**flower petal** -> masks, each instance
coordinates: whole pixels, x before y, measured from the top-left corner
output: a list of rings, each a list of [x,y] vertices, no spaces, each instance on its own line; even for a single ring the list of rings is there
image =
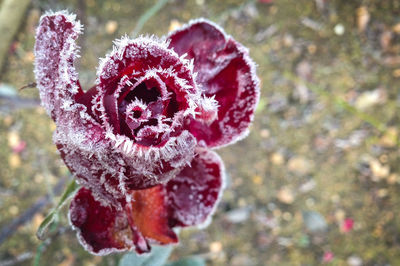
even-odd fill
[[[151,248],[149,242],[154,242],[161,245],[177,243],[179,239],[172,228],[176,226],[191,226],[205,224],[209,221],[220,197],[224,186],[224,167],[220,157],[214,152],[209,150],[197,149],[198,154],[192,162],[192,166],[184,168],[175,178],[166,184],[147,189],[131,191],[131,202],[121,202],[121,209],[114,206],[103,206],[100,201],[96,200],[91,190],[84,188],[80,189],[71,203],[69,216],[72,224],[77,231],[78,237],[82,245],[89,251],[98,255],[105,255],[115,251],[122,251],[135,248],[138,253],[149,252]]]
[[[259,98],[259,82],[255,72],[255,64],[250,58],[247,49],[231,37],[225,34],[221,28],[214,24],[206,20],[196,20],[170,34],[168,38],[170,42],[169,47],[174,49],[180,55],[187,54],[187,58],[194,60],[194,71],[198,73],[196,80],[203,90],[203,95],[210,97],[214,96],[219,105],[218,114],[218,118],[210,124],[199,121],[193,119],[188,127],[192,134],[199,140],[204,140],[208,147],[218,147],[230,144],[246,136],[250,124]]]
[[[81,32],[82,28],[81,24],[75,20],[75,16],[63,11],[52,13],[47,13],[41,17],[39,25],[36,32],[35,55],[35,75],[42,103],[54,120],[64,108],[71,105],[75,96],[79,96],[83,93],[79,84],[78,75],[73,64],[78,54],[78,49],[75,42]]]
[[[131,214],[134,223],[138,231],[145,237],[156,241],[161,244],[177,243],[178,239],[176,235],[169,225],[168,220],[168,214],[165,199],[165,192],[163,186],[160,185],[152,188],[141,190],[132,191],[132,202],[128,203],[127,207]]]
[[[166,182],[172,178],[191,161],[194,155],[194,149],[197,144],[195,137],[184,127],[183,123],[186,118],[196,113],[196,96],[200,97],[200,93],[193,79],[193,74],[189,62],[180,58],[175,52],[168,48],[166,43],[155,38],[142,37],[132,40],[126,36],[115,42],[113,50],[102,59],[98,68],[98,77],[95,96],[96,105],[92,106],[93,113],[100,113],[103,127],[107,131],[105,135],[114,153],[122,163],[124,174],[120,179],[121,187],[127,190],[148,188]],[[128,108],[137,107],[141,104],[143,111],[151,111],[151,117],[146,118],[147,121],[135,124],[139,120],[131,121],[126,117]]]
[[[92,175],[96,175],[100,178],[101,167],[94,169],[94,158],[109,148],[105,140],[105,132],[99,122],[94,119],[91,112],[88,108],[92,93],[83,93],[78,80],[78,75],[73,64],[78,55],[78,48],[75,42],[82,30],[81,24],[75,20],[75,15],[68,14],[65,10],[57,12],[48,12],[42,16],[36,33],[35,54],[35,74],[42,103],[55,122],[57,127],[53,138],[66,164],[79,179],[85,181]],[[101,185],[95,178],[94,186]],[[79,166],[86,166],[85,169]],[[98,195],[101,191],[96,191]]]
[[[105,255],[117,251],[119,252],[135,248],[138,253],[143,253],[151,251],[149,241],[155,241],[156,243],[164,245],[178,242],[178,238],[168,223],[168,213],[165,204],[165,192],[163,186],[158,186],[150,189],[140,190],[132,192],[133,201],[126,203],[124,209],[118,210],[112,206],[102,206],[101,203],[94,198],[92,193],[89,189],[81,188],[71,203],[70,208],[69,216],[71,223],[77,231],[78,238],[85,249],[94,254],[99,255]]]
[[[191,163],[191,167],[187,165],[175,178],[168,182],[165,186],[168,198],[168,205],[170,213],[170,225],[177,226],[191,226],[203,224],[207,224],[208,220],[216,207],[224,187],[224,166],[222,160],[215,152],[208,150],[203,150],[197,149],[198,154]]]
[[[96,255],[105,255],[115,251],[123,251],[134,245],[132,239],[133,239],[132,232],[124,212],[118,211],[113,207],[106,207],[101,205],[100,202],[94,199],[90,190],[85,188],[81,188],[71,203],[69,215],[70,221],[77,231],[78,238],[85,249]]]
[[[34,70],[42,104],[64,134],[69,136],[68,132],[69,133],[79,132],[85,129],[87,137],[85,139],[90,142],[93,136],[97,142],[103,133],[99,123],[93,119],[85,103],[80,103],[79,99],[84,98],[88,98],[82,90],[78,78],[78,74],[75,69],[74,62],[78,56],[78,48],[75,42],[82,30],[80,22],[75,20],[75,15],[69,14],[65,11],[59,11],[57,12],[48,12],[41,17],[39,25],[36,32],[36,41],[34,50],[35,54],[35,68]],[[77,136],[70,136],[72,138]]]

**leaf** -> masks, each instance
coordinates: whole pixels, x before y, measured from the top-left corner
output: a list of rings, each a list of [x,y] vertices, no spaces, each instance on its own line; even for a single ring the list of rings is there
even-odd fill
[[[146,22],[155,15],[160,10],[167,4],[168,0],[158,0],[155,4],[142,15],[139,19],[131,35],[132,37],[136,37],[143,27]]]
[[[298,241],[298,245],[303,248],[305,248],[309,246],[310,244],[310,240],[308,235],[305,234],[301,235],[301,236]]]
[[[74,178],[68,185],[66,189],[62,195],[58,203],[54,209],[49,213],[40,225],[38,229],[36,234],[37,236],[40,240],[44,240],[47,236],[48,231],[50,226],[53,224],[57,217],[58,213],[67,200],[73,196],[79,187],[79,185],[75,182]]]
[[[139,255],[134,252],[131,252],[124,255],[119,262],[119,266],[160,266],[164,265],[172,251],[173,247],[172,245],[167,245],[169,246],[152,246],[152,251],[148,254]]]
[[[326,230],[327,228],[327,224],[324,218],[320,213],[313,211],[304,211],[302,212],[303,220],[307,229],[312,232],[322,232]]]
[[[267,106],[267,101],[263,98],[261,97],[259,100],[258,106],[256,108],[255,112],[258,113],[262,113],[265,109]]]
[[[166,264],[166,266],[205,266],[206,264],[204,259],[200,257],[196,256],[191,256],[193,257],[189,257],[181,259],[177,261]]]

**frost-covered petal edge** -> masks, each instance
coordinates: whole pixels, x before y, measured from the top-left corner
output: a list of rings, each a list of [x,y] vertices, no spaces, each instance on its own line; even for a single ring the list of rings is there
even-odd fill
[[[170,43],[170,47],[174,49],[179,55],[186,54],[188,58],[194,59],[194,69],[197,73],[196,80],[203,90],[203,94],[207,96],[213,95],[219,104],[218,119],[210,124],[203,123],[193,120],[188,127],[192,133],[196,136],[199,141],[204,140],[209,148],[218,148],[231,144],[247,136],[248,132],[248,128],[253,119],[255,108],[258,103],[260,95],[259,80],[256,74],[256,65],[250,57],[247,49],[224,32],[218,25],[205,19],[197,19],[191,21],[182,27],[170,33],[167,38]],[[231,91],[224,90],[223,86],[228,87]]]

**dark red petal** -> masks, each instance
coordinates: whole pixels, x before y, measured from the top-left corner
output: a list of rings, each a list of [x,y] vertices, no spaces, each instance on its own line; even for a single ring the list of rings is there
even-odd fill
[[[41,19],[36,33],[35,54],[35,74],[38,88],[39,88],[42,103],[53,119],[57,119],[58,115],[67,104],[72,104],[76,96],[78,97],[83,93],[78,82],[78,75],[74,67],[74,61],[78,55],[78,49],[75,43],[82,29],[80,23],[75,20],[75,15],[71,15],[64,11],[53,13],[46,13]]]
[[[53,13],[49,12],[42,16],[36,32],[36,41],[34,50],[35,54],[35,68],[34,70],[42,104],[46,109],[58,126],[64,127],[62,130],[66,136],[70,132],[86,131],[87,141],[91,140],[92,135],[96,135],[97,141],[102,133],[102,129],[91,113],[89,101],[93,93],[83,93],[78,79],[78,75],[74,66],[74,62],[78,55],[78,48],[75,42],[81,32],[82,28],[80,22],[75,20],[75,15],[68,14],[65,10]]]
[[[222,193],[224,186],[224,166],[222,160],[215,152],[208,150],[198,150],[198,154],[191,163],[191,167],[187,166],[173,179],[165,185],[168,198],[168,206],[170,214],[170,222],[173,226],[177,225],[182,226],[191,226],[204,224],[213,212]]]
[[[75,41],[82,30],[79,22],[75,20],[75,15],[71,15],[64,11],[52,13],[46,13],[41,19],[36,33],[35,54],[35,74],[39,90],[42,103],[48,112],[56,122],[57,129],[54,135],[54,141],[59,148],[66,147],[61,153],[68,166],[73,164],[65,160],[66,155],[70,158],[75,154],[79,154],[75,161],[80,161],[81,158],[85,158],[85,164],[90,156],[97,151],[99,146],[104,145],[104,131],[98,121],[94,120],[88,111],[85,103],[79,103],[75,100],[82,98],[84,95],[79,85],[78,76],[74,67],[74,61],[77,56],[77,48]],[[85,174],[80,172],[71,170],[73,174]]]
[[[118,211],[113,207],[102,206],[99,201],[96,201],[92,195],[91,191],[85,188],[81,188],[71,203],[69,215],[70,221],[77,231],[78,238],[85,249],[97,255],[105,255],[115,251],[122,251],[127,249],[134,245],[132,239],[133,239],[132,232],[124,212]]]
[[[138,231],[145,237],[156,241],[160,244],[178,243],[178,239],[177,236],[168,224],[168,214],[165,199],[165,192],[163,186],[160,185],[152,188],[141,190],[132,191],[132,202],[127,204],[128,216],[131,216]]]
[[[99,112],[94,108],[93,104],[97,104],[95,98],[98,93],[97,88],[98,87],[94,86],[84,93],[82,93],[79,97],[75,97],[76,102],[86,106],[87,110],[87,112],[96,122],[100,124],[101,122],[100,115],[102,114]]]
[[[134,248],[139,253],[149,252],[151,248],[149,244],[150,240],[162,245],[174,243],[178,243],[178,238],[169,226],[168,221],[168,213],[165,204],[165,192],[163,186],[158,186],[154,188],[132,192],[132,202],[120,205],[120,209],[110,206],[104,206],[94,198],[91,191],[85,188],[81,188],[71,203],[69,215],[70,221],[77,231],[79,240],[86,250],[97,255],[105,255],[117,251],[122,251]]]
[[[98,78],[96,87],[97,93],[94,97],[96,103],[92,107],[94,115],[100,113],[102,125],[105,129],[107,141],[110,145],[109,149],[117,160],[115,164],[107,159],[108,169],[112,169],[121,174],[119,178],[120,187],[127,190],[148,188],[166,182],[172,178],[192,160],[197,142],[195,138],[183,125],[184,120],[195,114],[197,105],[196,99],[200,98],[200,93],[193,79],[193,75],[189,61],[181,59],[175,52],[167,48],[167,44],[154,38],[140,37],[134,40],[125,37],[115,42],[116,46],[100,63],[98,70]],[[144,103],[152,116],[135,129],[136,124],[126,118],[126,108],[137,98]],[[162,106],[156,105],[160,95]],[[160,87],[153,91],[153,85]],[[169,100],[165,99],[170,94]]]
[[[121,202],[125,200],[125,196],[126,191],[121,188],[119,177],[122,173],[118,173],[118,170],[123,170],[123,167],[118,163],[118,159],[116,155],[112,154],[112,151],[100,150],[102,152],[91,152],[74,146],[57,143],[57,147],[63,160],[69,169],[75,176],[80,184],[91,190],[96,197],[96,199],[104,201],[111,205],[118,206]]]
[[[259,82],[255,72],[255,64],[249,57],[247,49],[231,37],[226,35],[221,28],[210,22],[205,20],[197,20],[170,34],[168,38],[170,41],[170,46],[180,55],[187,54],[188,59],[194,59],[194,71],[198,73],[196,81],[202,88],[204,95],[210,97],[214,96],[219,105],[218,114],[218,118],[210,124],[204,123],[193,119],[188,127],[192,134],[199,140],[204,140],[208,147],[218,147],[229,144],[246,136],[250,124],[259,98]]]

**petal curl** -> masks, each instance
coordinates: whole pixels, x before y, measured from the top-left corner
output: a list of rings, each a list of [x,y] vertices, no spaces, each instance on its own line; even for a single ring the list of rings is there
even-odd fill
[[[82,30],[81,24],[75,20],[75,15],[69,14],[65,11],[61,11],[53,13],[47,13],[41,17],[39,25],[36,32],[36,41],[34,50],[35,54],[35,67],[34,71],[42,102],[47,111],[55,121],[65,107],[69,107],[76,96],[82,95],[82,91],[79,84],[78,75],[73,64],[78,55],[78,49],[75,42]]]
[[[215,209],[224,189],[224,179],[225,171],[223,163],[220,157],[215,152],[208,150],[202,150],[198,149],[198,154],[191,163],[191,167],[184,168],[175,178],[168,182],[165,186],[168,198],[168,206],[170,214],[170,224],[174,226],[191,226],[205,224],[209,222],[211,216]]]
[[[99,124],[90,114],[90,110],[87,110],[88,105],[81,100],[83,98],[90,98],[82,90],[78,78],[78,74],[74,66],[75,59],[79,57],[78,52],[78,48],[75,42],[82,30],[80,22],[75,20],[76,16],[65,11],[60,11],[56,12],[48,12],[41,17],[36,33],[36,39],[34,51],[35,55],[35,64],[34,71],[39,91],[42,104],[51,117],[62,130],[67,135],[74,132],[86,130],[87,138],[88,142],[92,137],[97,138],[93,141],[99,141],[103,132]]]
[[[71,223],[77,231],[78,238],[85,249],[94,254],[99,255],[105,255],[117,251],[123,251],[134,245],[133,240],[133,235],[127,219],[125,213],[117,210],[113,207],[106,207],[101,205],[100,202],[95,200],[90,190],[85,188],[81,188],[76,195],[70,205],[69,218]]]
[[[90,252],[96,255],[105,255],[114,252],[118,252],[135,249],[139,253],[149,252],[151,249],[150,242],[164,245],[178,242],[178,238],[168,223],[168,213],[165,204],[164,189],[161,185],[154,188],[132,192],[133,201],[126,203],[124,209],[118,210],[112,206],[102,206],[101,203],[94,198],[92,193],[89,189],[81,188],[71,203],[69,215],[70,221],[76,231],[79,239],[83,247]]]
[[[255,72],[255,64],[250,58],[247,49],[231,37],[225,34],[220,27],[209,21],[203,19],[193,21],[167,36],[170,42],[169,47],[174,49],[180,55],[187,54],[187,58],[194,60],[194,71],[198,73],[196,80],[201,86],[203,91],[203,95],[210,97],[214,96],[219,105],[218,114],[218,118],[210,124],[193,119],[188,126],[189,130],[199,141],[204,140],[208,147],[221,147],[232,143],[246,136],[248,132],[248,128],[253,119],[254,112],[259,99],[259,81]]]
[[[168,48],[166,43],[155,38],[142,37],[132,40],[126,36],[115,42],[113,50],[102,59],[98,68],[98,78],[96,88],[97,92],[92,100],[96,103],[92,107],[93,113],[99,114],[106,131],[106,137],[114,154],[118,156],[124,168],[124,175],[120,181],[127,190],[148,188],[166,182],[172,178],[186,165],[190,162],[194,155],[194,149],[197,144],[195,137],[187,130],[183,128],[183,122],[186,117],[195,114],[197,106],[196,102],[200,100],[201,96],[192,76],[193,75],[189,61],[181,59],[175,52]],[[121,126],[129,127],[130,120],[121,124],[119,120],[124,119],[119,113],[118,104],[131,97],[127,103],[132,104],[141,100],[150,110],[157,101],[146,102],[148,95],[141,95],[140,85],[147,82],[157,83],[157,87],[163,87],[160,92],[160,97],[163,102],[168,94],[174,95],[170,98],[171,104],[165,103],[165,107],[172,107],[163,110],[157,125],[149,125],[137,131],[136,140],[124,132]],[[152,144],[148,139],[158,134],[160,138]],[[171,120],[170,124],[162,123],[161,116]],[[145,93],[153,88],[146,85]],[[153,109],[151,113],[158,113]],[[137,125],[130,124],[133,128]]]

